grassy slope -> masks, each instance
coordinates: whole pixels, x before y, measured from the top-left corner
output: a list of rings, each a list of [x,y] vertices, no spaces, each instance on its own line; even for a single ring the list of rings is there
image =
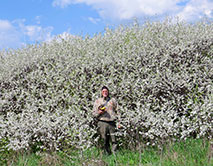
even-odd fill
[[[95,148],[86,151],[86,152],[82,153],[79,151],[71,151],[69,157],[62,153],[46,154],[48,153],[37,154],[31,153],[33,154],[24,154],[14,155],[10,154],[7,163],[9,165],[15,165],[19,166],[28,165],[32,166],[43,165],[52,165],[50,166],[59,165],[91,165],[96,166],[107,165],[112,166],[116,165],[120,166],[127,165],[160,166],[158,165],[169,166],[181,166],[179,165],[186,166],[207,166],[213,164],[213,161],[210,155],[212,153],[210,149],[210,142],[205,140],[190,139],[184,142],[166,144],[162,150],[155,148],[150,147],[142,150],[141,152],[137,151],[124,150],[119,150],[116,155],[107,156],[103,155],[99,149]],[[4,165],[7,165],[5,160]]]

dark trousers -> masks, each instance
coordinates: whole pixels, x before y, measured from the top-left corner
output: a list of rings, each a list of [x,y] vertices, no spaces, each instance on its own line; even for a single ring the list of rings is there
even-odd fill
[[[116,125],[115,122],[111,122],[99,121],[98,124],[99,134],[100,132],[101,137],[104,141],[104,147],[103,147],[106,153],[111,154],[110,145],[110,139],[111,137],[112,145],[112,152],[115,152],[117,148],[117,144],[115,134]]]

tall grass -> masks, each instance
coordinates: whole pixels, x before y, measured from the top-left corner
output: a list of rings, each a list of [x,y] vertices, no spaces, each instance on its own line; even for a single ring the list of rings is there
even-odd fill
[[[62,152],[54,153],[50,154],[44,153],[37,154],[33,153],[28,153],[19,154],[16,156],[10,156],[5,163],[1,163],[4,165],[21,166],[26,165],[35,166],[39,165],[50,166],[62,165],[67,166],[73,165],[98,166],[143,166],[181,166],[209,166],[213,164],[213,158],[210,158],[210,142],[204,139],[190,139],[180,142],[172,143],[164,145],[162,149],[159,149],[155,147],[147,147],[140,152],[138,151],[123,149],[121,149],[114,155],[107,156],[102,154],[100,150],[96,148],[91,148],[82,153],[78,151],[70,151],[68,155]]]

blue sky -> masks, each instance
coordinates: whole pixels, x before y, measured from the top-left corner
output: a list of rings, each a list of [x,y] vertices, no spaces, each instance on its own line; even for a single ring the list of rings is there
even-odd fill
[[[145,18],[154,19],[161,19],[166,16],[179,17],[180,20],[184,20],[188,22],[193,22],[205,17],[213,20],[213,0],[0,0],[0,49],[9,48],[17,48],[29,43],[48,41],[58,35],[68,33],[74,35],[78,35],[83,36],[87,34],[91,36],[97,33],[102,33],[107,26],[112,26],[114,27],[120,24],[131,22],[135,17],[142,22]]]

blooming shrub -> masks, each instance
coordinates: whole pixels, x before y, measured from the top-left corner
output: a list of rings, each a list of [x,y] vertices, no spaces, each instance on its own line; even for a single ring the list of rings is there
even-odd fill
[[[141,143],[154,145],[172,139],[184,139],[188,137],[207,137],[211,140],[213,133],[212,129],[213,87],[213,27],[212,23],[201,22],[192,25],[183,22],[173,23],[167,20],[163,22],[146,23],[142,25],[135,24],[127,27],[121,26],[115,29],[106,29],[104,34],[98,34],[93,37],[79,37],[69,35],[65,37],[59,36],[49,43],[30,45],[24,48],[0,52],[0,94],[1,98],[0,109],[0,141],[8,140],[7,148],[15,150],[24,149],[56,150],[70,147],[84,149],[97,143],[99,139],[95,137],[96,129],[91,126],[93,120],[92,115],[92,108],[94,100],[98,97],[101,85],[109,86],[111,94],[117,99],[121,116],[121,128],[117,133],[120,143],[124,146],[136,146]]]

